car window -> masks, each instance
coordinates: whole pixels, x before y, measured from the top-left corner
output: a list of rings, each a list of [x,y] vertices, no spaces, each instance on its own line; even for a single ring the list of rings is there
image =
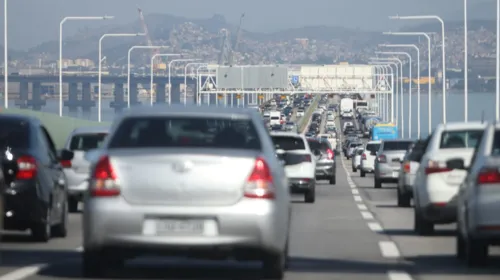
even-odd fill
[[[15,149],[25,149],[29,148],[30,131],[30,127],[28,122],[22,120],[10,119],[0,119],[0,148],[9,147]]]
[[[370,143],[372,144],[367,144],[365,148],[368,151],[372,152],[376,152],[378,151],[380,147],[380,143]]]
[[[500,130],[496,130],[494,135],[492,148],[491,149],[491,156],[500,156]]]
[[[72,151],[88,151],[88,150],[100,148],[105,139],[107,135],[107,133],[87,133],[83,134],[76,134],[72,136],[70,143],[69,149]]]
[[[286,151],[293,150],[305,150],[305,144],[301,137],[280,136],[271,136],[271,137],[276,149],[281,149]]]
[[[362,143],[351,143],[350,146],[350,148],[353,148],[362,146]]]
[[[444,131],[441,136],[440,149],[459,148],[474,148],[481,138],[484,130],[461,130],[459,131]]]
[[[363,149],[358,149],[357,151],[357,155],[362,155],[364,151]]]
[[[408,150],[408,149],[413,142],[411,141],[387,141],[389,142],[384,142],[383,149],[385,151],[400,151],[400,150],[404,151]]]
[[[186,148],[216,148],[227,149],[260,150],[261,146],[260,139],[252,121],[248,119],[185,117],[156,116],[152,117],[128,117],[119,124],[116,132],[110,140],[109,148],[169,148],[173,147]]]

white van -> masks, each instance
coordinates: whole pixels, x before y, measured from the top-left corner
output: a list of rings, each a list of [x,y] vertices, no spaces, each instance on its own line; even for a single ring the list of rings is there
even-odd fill
[[[277,111],[271,111],[270,114],[270,124],[271,126],[276,125],[280,125],[281,123],[281,112]]]

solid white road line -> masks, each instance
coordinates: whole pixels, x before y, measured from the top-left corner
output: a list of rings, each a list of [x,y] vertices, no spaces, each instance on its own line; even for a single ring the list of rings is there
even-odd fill
[[[374,222],[371,222],[367,224],[371,231],[372,230],[374,232],[383,232],[383,230],[382,226],[378,223]]]
[[[361,214],[364,219],[369,220],[373,220],[374,218],[374,216],[369,212],[365,211],[361,211]]]
[[[399,250],[394,242],[390,241],[380,241],[379,243],[379,247],[381,251],[382,256],[386,258],[398,258],[400,257],[400,253]]]
[[[358,209],[361,210],[367,210],[368,209],[366,205],[364,204],[357,204]]]
[[[6,274],[2,276],[0,276],[0,280],[21,280],[38,273],[41,270],[47,266],[47,264],[37,264],[39,265],[34,265],[23,267]]]
[[[352,189],[352,194],[358,195],[359,193],[360,192],[356,189]]]
[[[362,199],[359,195],[355,195],[354,198],[355,201],[357,202],[361,202],[362,200]]]
[[[413,280],[413,279],[407,272],[399,271],[389,271],[388,270],[387,275],[389,279],[390,280]]]

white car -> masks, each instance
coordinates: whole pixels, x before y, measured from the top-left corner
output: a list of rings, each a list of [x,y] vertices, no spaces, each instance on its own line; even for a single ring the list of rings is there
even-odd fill
[[[336,150],[337,144],[337,140],[334,133],[322,133],[324,134],[320,134],[316,137],[323,139],[326,139],[330,144],[332,146],[333,150]]]
[[[344,122],[343,126],[343,130],[344,130],[348,127],[354,127],[354,123],[352,122],[351,122],[347,121],[349,122]]]
[[[288,132],[271,132],[271,137],[274,143],[278,157],[281,158],[282,162],[285,166],[285,170],[290,186],[290,190],[292,194],[303,194],[306,203],[314,203],[315,199],[315,173],[316,163],[315,158],[304,135]]]
[[[374,171],[375,166],[376,152],[378,151],[381,144],[381,141],[369,141],[365,146],[363,153],[361,156],[360,173],[360,177],[365,177],[367,172],[368,173],[373,173]]]
[[[467,174],[466,170],[457,169],[450,165],[456,159],[461,159],[466,167],[469,166],[476,144],[481,138],[487,124],[470,122],[468,123],[451,123],[438,125],[431,137],[426,148],[415,177],[414,186],[414,229],[417,234],[422,235],[433,234],[435,224],[444,224],[456,222],[457,211],[456,204],[456,198],[459,188]]]
[[[305,109],[299,109],[301,108],[297,109],[296,116],[299,117],[303,117],[305,113],[304,110]]]
[[[362,155],[364,151],[364,149],[362,146],[355,149],[352,155],[352,159],[351,163],[352,167],[352,172],[357,172],[357,169],[360,168]]]
[[[497,122],[496,124],[489,124],[485,130],[480,144],[478,145],[471,162],[468,174],[460,187],[457,202],[457,222],[456,251],[457,257],[465,261],[469,266],[482,265],[486,263],[489,252],[489,246],[494,245],[499,245],[496,241],[500,240],[500,216],[497,214],[500,213],[500,163],[499,159],[500,151],[500,126]],[[463,169],[466,167],[464,161],[457,157],[455,164],[456,169]]]

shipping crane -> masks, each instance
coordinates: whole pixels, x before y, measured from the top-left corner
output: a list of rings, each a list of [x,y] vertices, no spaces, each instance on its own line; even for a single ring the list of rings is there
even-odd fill
[[[148,46],[153,46],[153,45],[149,32],[143,13],[141,8],[138,7],[137,9],[138,9],[140,19],[143,30],[146,36]],[[154,65],[154,69],[156,70],[162,61],[160,57],[157,57],[155,60]],[[159,49],[153,49],[151,50],[152,56],[158,54],[159,54]]]
[[[218,62],[219,65],[227,65],[226,61],[229,61],[229,58],[231,51],[230,31],[224,28],[219,31],[219,33],[221,36],[221,44]]]
[[[241,14],[238,28],[236,34],[236,40],[232,49],[229,53],[228,62],[229,65],[233,65],[234,57],[234,52],[237,52],[241,38],[241,32],[242,32],[241,28],[243,19],[245,15],[245,13]]]

